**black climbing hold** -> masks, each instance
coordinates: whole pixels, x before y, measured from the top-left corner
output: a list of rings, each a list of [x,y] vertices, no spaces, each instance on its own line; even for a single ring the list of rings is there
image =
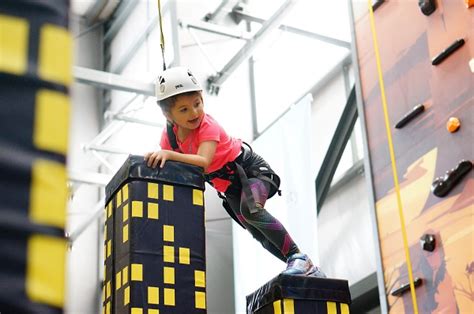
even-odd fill
[[[418,3],[419,6],[423,14],[427,16],[431,15],[436,9],[436,4],[435,0],[419,0]]]
[[[410,289],[410,284],[408,283],[404,283],[406,284],[402,284],[399,288],[394,289],[389,293],[393,296],[400,296]],[[414,279],[414,286],[417,287],[421,285],[422,283],[422,279],[417,277],[417,278]]]
[[[463,177],[472,169],[473,165],[471,161],[467,160],[462,160],[455,168],[450,170],[446,172],[445,176],[441,178],[441,177],[436,178],[432,184],[431,189],[434,195],[439,197],[443,197],[448,194]]]
[[[432,234],[424,234],[420,239],[420,243],[423,250],[431,252],[433,252],[435,248],[436,244],[436,240],[434,235]]]
[[[444,61],[447,57],[453,53],[462,46],[463,46],[465,42],[463,38],[460,38],[453,42],[449,47],[442,51],[442,52],[432,59],[432,65],[437,65]]]
[[[424,105],[422,104],[420,104],[416,106],[399,121],[395,126],[395,128],[399,129],[406,125],[409,122],[424,111],[425,109]]]

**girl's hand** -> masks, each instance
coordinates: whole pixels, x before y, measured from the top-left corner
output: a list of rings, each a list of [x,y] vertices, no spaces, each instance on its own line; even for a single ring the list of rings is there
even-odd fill
[[[162,169],[166,161],[170,159],[170,156],[172,152],[167,150],[161,150],[159,151],[146,153],[144,156],[144,160],[147,162],[147,166],[151,167],[152,168],[156,168],[159,163]]]

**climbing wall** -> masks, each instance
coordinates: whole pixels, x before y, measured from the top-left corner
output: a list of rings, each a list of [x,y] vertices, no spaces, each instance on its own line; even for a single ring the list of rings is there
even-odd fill
[[[206,313],[204,201],[203,197],[204,181],[200,168],[171,161],[167,162],[164,168],[153,169],[146,166],[141,156],[130,156],[106,188],[107,202],[105,209],[104,252],[104,283],[102,295],[103,313],[151,314],[166,313]]]
[[[387,134],[375,50],[367,1],[352,1],[359,82],[366,124],[380,245],[388,305],[391,313],[414,312],[416,306],[419,313],[443,312],[448,313],[474,313],[474,173],[471,169],[474,156],[474,34],[474,9],[472,1],[459,0],[437,1],[400,0],[396,1],[378,1],[374,12],[374,23],[380,54],[380,71],[383,77],[390,132],[393,140],[394,162],[396,166],[404,221],[401,223]],[[414,303],[409,288],[408,261],[406,252],[409,252],[413,277],[417,278]],[[404,242],[402,228],[403,223],[406,229],[406,246]]]
[[[71,63],[72,55],[72,39],[68,29],[69,0],[47,1],[1,0],[0,5],[0,313],[62,313],[65,302],[65,280],[67,241],[64,235],[68,199],[66,163],[68,144],[70,103],[69,98],[69,89],[72,79]]]

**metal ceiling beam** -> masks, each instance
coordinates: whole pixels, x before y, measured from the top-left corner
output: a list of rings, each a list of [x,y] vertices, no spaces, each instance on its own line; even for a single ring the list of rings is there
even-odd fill
[[[278,29],[285,31],[322,41],[331,44],[349,49],[351,49],[351,43],[346,41],[327,36],[312,32],[301,29],[287,25],[281,24]],[[265,22],[265,19],[252,15],[246,12],[235,7],[231,13],[237,21],[243,19],[247,21],[254,22],[262,24]]]
[[[195,29],[212,33],[232,38],[237,39],[245,40],[249,40],[253,37],[249,32],[239,31],[234,30],[227,27],[214,24],[200,21],[181,21],[179,22],[182,27]]]
[[[208,89],[211,94],[218,94],[220,87],[237,68],[252,55],[257,46],[267,37],[270,32],[281,24],[281,20],[288,14],[291,8],[296,4],[297,0],[286,0],[280,7],[262,26],[253,37],[250,41],[248,41],[226,65],[222,69],[219,73],[208,78]]]
[[[111,117],[115,120],[144,125],[161,128],[165,127],[164,126],[164,124],[146,120],[140,119],[133,117],[128,116],[125,114],[115,114]]]
[[[73,73],[74,77],[77,82],[94,86],[99,88],[117,90],[135,93],[148,96],[154,96],[154,84],[142,82],[130,79],[120,75],[115,74],[82,67],[74,66],[73,69]]]
[[[68,180],[72,182],[88,184],[102,186],[106,186],[111,179],[112,179],[112,175],[110,175],[99,173],[92,172],[76,171],[73,170],[68,172]]]
[[[222,1],[219,5],[214,11],[215,12],[211,12],[205,15],[204,20],[207,22],[214,19],[227,4],[230,1],[228,0],[222,0]]]
[[[121,155],[128,155],[132,153],[132,152],[118,148],[104,145],[84,145],[84,150],[89,150],[106,153]]]

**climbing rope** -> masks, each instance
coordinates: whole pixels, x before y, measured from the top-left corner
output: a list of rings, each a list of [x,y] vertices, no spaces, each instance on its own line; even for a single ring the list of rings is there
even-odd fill
[[[396,163],[393,144],[388,113],[382,70],[381,61],[379,51],[374,19],[374,14],[372,4],[372,0],[368,0],[370,23],[373,39],[375,56],[376,60],[382,104],[383,108],[385,125],[386,129],[390,156],[394,183],[397,202],[402,235],[406,261],[407,265],[412,300],[414,313],[418,314],[418,309],[414,283],[412,268],[409,250],[404,216],[403,211]]]
[[[162,1],[158,0],[158,13],[159,17],[160,35],[160,45],[162,53],[163,66],[163,70],[166,70],[165,53],[165,43],[163,29],[162,11],[161,8],[161,2]]]

